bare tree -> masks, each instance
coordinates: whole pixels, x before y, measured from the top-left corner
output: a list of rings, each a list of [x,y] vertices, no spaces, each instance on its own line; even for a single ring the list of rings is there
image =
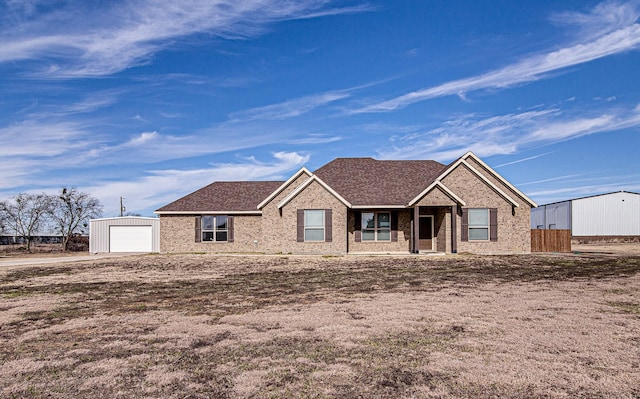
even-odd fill
[[[51,214],[51,218],[57,229],[62,234],[63,242],[63,251],[68,250],[69,241],[73,234],[83,233],[87,233],[90,219],[97,218],[102,215],[102,205],[99,200],[89,194],[79,191],[75,188],[68,189],[63,187],[60,195],[56,198]]]
[[[12,199],[0,202],[0,224],[5,225],[3,229],[13,230],[15,234],[26,239],[27,251],[31,252],[31,246],[32,236],[37,232],[45,218],[52,211],[52,204],[51,197],[45,194],[32,194],[20,193]]]
[[[4,212],[2,203],[0,203],[0,234],[4,235],[7,231],[7,225],[8,225],[6,212]]]

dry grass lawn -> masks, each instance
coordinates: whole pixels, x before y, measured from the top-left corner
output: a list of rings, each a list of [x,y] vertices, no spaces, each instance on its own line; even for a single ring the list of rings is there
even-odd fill
[[[154,255],[45,266],[0,267],[0,397],[151,398],[526,398],[640,398],[640,255],[583,254],[574,255],[403,257],[343,257]]]

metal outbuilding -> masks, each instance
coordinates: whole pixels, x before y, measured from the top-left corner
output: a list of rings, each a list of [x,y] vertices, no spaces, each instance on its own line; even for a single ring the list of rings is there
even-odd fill
[[[540,206],[531,210],[531,229],[571,229],[573,237],[631,237],[640,236],[640,194],[626,191],[616,192],[574,199]]]
[[[130,216],[126,217],[122,217],[94,219],[90,221],[90,229],[89,252],[94,253],[117,252],[133,252],[156,253],[160,251],[160,222],[158,218],[135,217]]]

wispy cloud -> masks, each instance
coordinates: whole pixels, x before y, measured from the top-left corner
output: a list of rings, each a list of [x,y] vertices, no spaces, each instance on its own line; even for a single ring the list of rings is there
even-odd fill
[[[480,156],[489,156],[499,154],[511,154],[532,145],[543,145],[573,139],[592,134],[619,130],[640,126],[640,106],[630,109],[612,108],[595,114],[577,115],[556,109],[549,109],[481,118],[474,115],[470,115],[446,122],[440,127],[420,133],[414,133],[393,139],[394,147],[379,151],[380,157],[388,159],[407,159],[414,158],[450,160],[469,150],[473,151]]]
[[[323,134],[313,134],[313,133],[304,137],[293,139],[288,141],[287,144],[298,145],[307,145],[314,144],[312,145],[332,143],[344,139],[340,136],[329,135]]]
[[[637,49],[640,45],[640,23],[636,23],[640,15],[640,8],[636,2],[628,3],[617,3],[609,2],[597,7],[588,14],[567,13],[563,16],[573,23],[581,23],[581,41],[548,52],[527,57],[523,60],[485,74],[448,82],[440,85],[411,92],[392,99],[369,105],[352,111],[354,113],[377,112],[387,112],[402,108],[414,103],[443,96],[456,95],[464,97],[467,92],[488,89],[502,89],[543,79],[553,72],[615,54]]]
[[[512,161],[494,166],[494,168],[499,168],[516,164],[536,159],[554,153],[554,151],[549,151],[551,152],[547,152],[524,158]]]
[[[587,175],[582,173],[580,174],[572,174],[559,176],[528,182],[523,183],[519,183],[518,186],[522,186],[533,185],[544,183],[562,181],[568,180],[570,179],[574,181],[577,177],[581,177]]]
[[[307,113],[319,107],[324,106],[333,102],[344,99],[350,96],[347,90],[342,91],[332,91],[320,94],[307,96],[290,100],[284,102],[251,109],[235,113],[229,116],[232,121],[272,120],[281,120],[296,117]]]
[[[266,31],[270,24],[280,21],[366,11],[368,5],[333,7],[328,0],[247,0],[243,1],[227,0],[187,0],[178,2],[169,0],[139,0],[126,2],[88,3],[80,2],[58,3],[55,10],[32,2],[30,6],[17,2],[6,2],[0,9],[4,16],[0,21],[0,35],[3,39],[3,44],[0,48],[0,63],[34,59],[40,67],[39,76],[46,78],[67,78],[101,76],[111,74],[149,62],[156,52],[177,45],[177,41],[198,33],[231,39],[241,39],[259,35]]]
[[[90,135],[85,126],[72,122],[48,123],[41,123],[37,121],[30,120],[12,124],[6,127],[0,128],[0,137],[2,137],[2,146],[0,146],[0,156],[5,157],[28,156],[33,158],[42,157],[50,157],[80,150],[87,147],[91,144]]]
[[[272,154],[273,159],[266,161],[260,161],[253,157],[246,158],[234,163],[215,163],[206,168],[178,170],[156,170],[148,172],[143,177],[125,181],[102,181],[85,189],[101,200],[108,213],[109,203],[114,210],[120,196],[126,197],[127,209],[133,212],[147,211],[156,209],[211,182],[218,181],[267,180],[284,180],[293,172],[309,161],[310,156],[294,152],[277,152]]]
[[[617,179],[603,178],[600,183],[595,183],[583,185],[564,185],[561,187],[540,189],[542,190],[527,191],[529,195],[537,200],[539,204],[549,203],[574,198],[618,191],[623,191],[640,192],[640,184],[634,182],[638,182],[638,175],[632,176],[621,176]]]

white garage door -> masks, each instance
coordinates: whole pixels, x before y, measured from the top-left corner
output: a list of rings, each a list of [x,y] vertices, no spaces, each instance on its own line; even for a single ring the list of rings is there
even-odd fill
[[[152,252],[152,226],[110,226],[110,252]]]

